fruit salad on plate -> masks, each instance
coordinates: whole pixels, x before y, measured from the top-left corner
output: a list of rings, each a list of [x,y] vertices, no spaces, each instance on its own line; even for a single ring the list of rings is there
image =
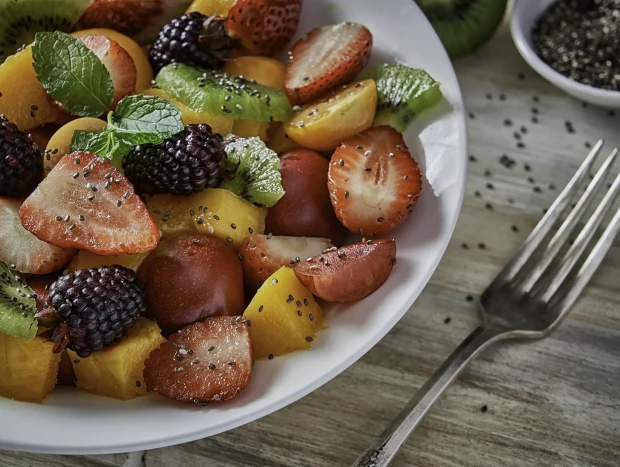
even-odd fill
[[[299,0],[217,0],[130,2],[122,0],[0,0],[0,308],[0,396],[39,403],[60,383],[99,395],[126,400],[150,393],[200,405],[230,399],[250,384],[254,362],[321,345],[321,330],[330,325],[323,311],[332,302],[347,303],[364,299],[382,286],[397,263],[397,247],[389,233],[407,220],[422,190],[422,174],[402,135],[411,121],[442,99],[440,87],[424,70],[397,63],[368,66],[373,47],[372,30],[354,22],[330,24],[308,31],[294,42],[300,16],[312,3]],[[274,58],[288,50],[286,63]]]

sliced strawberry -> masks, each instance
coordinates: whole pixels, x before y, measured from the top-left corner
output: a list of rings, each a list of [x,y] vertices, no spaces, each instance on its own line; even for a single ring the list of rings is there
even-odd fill
[[[416,162],[411,156],[401,134],[391,127],[379,126],[365,131],[343,142],[332,155],[328,175],[328,186],[332,204],[338,218],[350,231],[369,236],[383,235],[402,223],[412,210],[422,188],[422,180],[420,171]]]
[[[334,248],[310,259],[297,263],[293,267],[296,276],[301,283],[316,296],[327,301],[345,303],[356,301],[364,298],[379,288],[389,276],[395,263],[396,249],[395,241],[391,239],[380,239],[375,241],[370,240],[343,247],[338,249]]]
[[[114,88],[114,101],[111,107],[114,109],[119,101],[135,91],[137,75],[136,66],[130,54],[114,40],[102,35],[89,35],[89,36],[78,37],[89,49],[93,51],[102,62],[110,74]]]
[[[87,250],[100,255],[119,255],[143,253],[154,249],[159,241],[159,231],[142,200],[134,193],[132,185],[110,162],[91,153],[74,152],[63,157],[60,161],[21,206],[19,215],[23,226],[42,240],[63,248],[74,248]]]
[[[171,335],[170,339],[151,352],[145,362],[144,377],[148,390],[180,401],[193,402],[199,405],[209,402],[223,401],[230,399],[247,386],[250,380],[253,361],[253,352],[248,330],[250,322],[240,317],[212,317],[203,322],[192,324]]]
[[[226,27],[232,37],[240,38],[241,43],[251,54],[260,55],[270,55],[282,49],[291,39],[295,33],[299,22],[303,0],[237,0],[229,12]]]
[[[358,23],[346,22],[315,29],[296,43],[289,55],[285,84],[286,91],[289,98],[294,104],[302,104],[319,97],[335,87],[352,81],[367,64],[371,53],[373,39],[369,30]]]
[[[324,238],[259,235],[252,235],[245,238],[239,251],[241,257],[244,274],[244,283],[248,289],[254,292],[261,286],[266,279],[283,266],[291,266],[301,261],[314,256],[333,246],[329,240]]]
[[[23,273],[38,274],[46,274],[61,269],[71,258],[76,252],[72,249],[64,249],[41,240],[23,227],[20,221],[20,201],[9,198],[0,198],[0,260],[9,265],[14,265],[15,269]]]

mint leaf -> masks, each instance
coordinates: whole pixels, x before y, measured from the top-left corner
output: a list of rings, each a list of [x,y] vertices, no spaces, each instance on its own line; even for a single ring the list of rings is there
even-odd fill
[[[129,153],[136,145],[145,144],[159,144],[168,138],[184,129],[180,111],[176,107],[166,100],[153,96],[133,95],[123,99],[118,103],[116,111],[108,113],[108,124],[102,132],[93,132],[78,130],[74,132],[70,149],[74,151],[90,151],[102,157],[111,159],[115,156],[123,156]]]
[[[27,340],[31,340],[35,338],[38,327],[38,323],[34,316],[36,311],[36,302],[33,297],[34,293],[19,274],[15,271],[10,269],[5,263],[0,261],[0,277],[2,277],[2,281],[0,281],[0,332]]]
[[[114,113],[110,113],[108,117],[108,130],[121,134],[135,145],[151,143],[158,144],[173,135],[183,130],[184,126],[181,117],[181,111],[170,102],[155,96],[132,95],[125,98],[120,101]]]
[[[38,79],[51,96],[63,105],[65,109],[74,115],[97,117],[108,111],[114,99],[114,89],[110,74],[98,57],[79,40],[64,32],[56,31],[54,32],[40,32],[35,35],[35,42],[32,49],[33,65]]]
[[[252,202],[269,207],[273,206],[284,194],[279,166],[279,158],[275,152],[267,148],[263,142],[258,137],[244,138],[233,136],[226,140],[224,144],[224,149],[227,155],[227,160],[224,164],[224,168],[233,174],[233,178],[222,182],[220,186]]]
[[[101,132],[92,132],[81,130],[75,130],[70,148],[71,151],[85,151],[94,153],[101,157],[111,159],[115,156],[128,154],[133,149],[134,145],[131,141],[126,140],[114,132],[110,131],[106,128]]]

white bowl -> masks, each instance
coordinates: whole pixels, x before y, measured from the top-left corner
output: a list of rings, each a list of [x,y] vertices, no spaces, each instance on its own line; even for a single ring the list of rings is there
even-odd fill
[[[539,58],[532,46],[531,39],[531,32],[536,20],[548,7],[557,0],[516,0],[510,20],[511,33],[514,41],[521,55],[536,72],[556,86],[575,97],[586,102],[601,106],[613,108],[620,108],[620,92],[605,90],[583,84],[568,78],[556,71]]]
[[[311,350],[256,363],[250,385],[235,400],[205,407],[179,403],[154,395],[124,402],[59,387],[40,405],[0,399],[0,449],[61,454],[101,454],[156,448],[204,438],[255,420],[291,403],[326,383],[356,361],[382,338],[409,309],[428,281],[442,256],[450,239],[461,207],[466,173],[466,130],[462,101],[456,77],[450,61],[433,29],[412,0],[391,0],[387,2],[372,0],[313,0],[305,2],[299,35],[317,26],[346,20],[359,22],[369,27],[375,38],[373,61],[377,63],[396,60],[425,69],[441,83],[448,105],[443,104],[444,112],[423,128],[421,119],[406,134],[407,144],[413,149],[421,145],[426,153],[426,165],[422,156],[417,157],[436,187],[443,183],[444,188],[437,197],[427,183],[411,217],[395,231],[398,263],[389,279],[376,293],[358,303],[326,307],[328,329],[319,333]]]

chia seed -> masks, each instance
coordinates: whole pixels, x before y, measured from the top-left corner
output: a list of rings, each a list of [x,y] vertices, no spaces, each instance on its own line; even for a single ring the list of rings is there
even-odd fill
[[[558,0],[541,15],[534,26],[532,33],[533,46],[540,58],[552,68],[568,78],[586,85],[613,91],[620,91],[620,21],[618,5],[617,0],[594,0],[585,2],[581,0]]]

